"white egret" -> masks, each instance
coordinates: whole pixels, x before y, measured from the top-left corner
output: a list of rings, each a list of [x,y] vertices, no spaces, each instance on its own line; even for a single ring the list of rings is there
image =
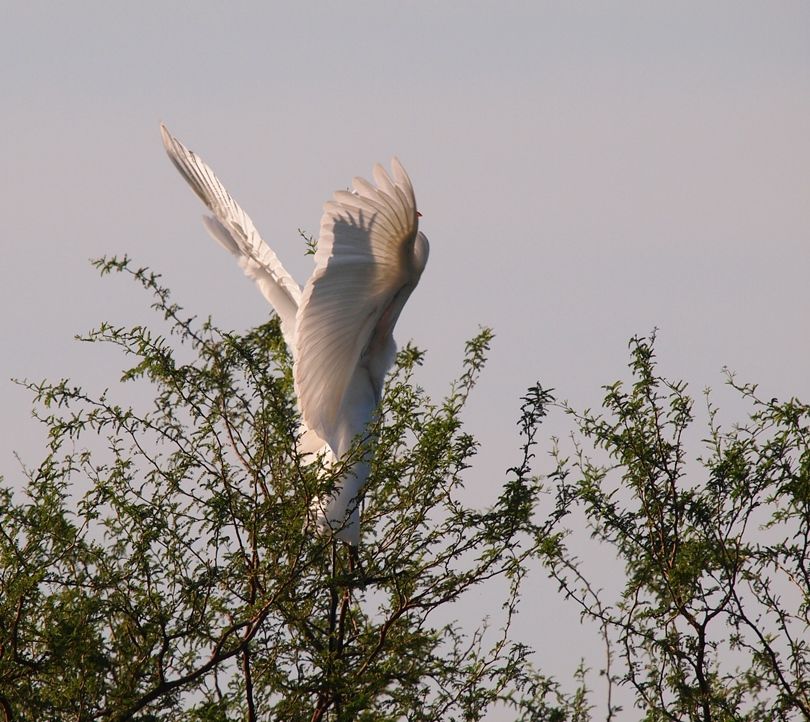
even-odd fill
[[[201,158],[186,148],[161,125],[164,146],[173,163],[214,216],[203,218],[207,230],[227,250],[235,256],[246,275],[253,280],[279,316],[282,332],[293,357],[295,390],[305,429],[302,438],[302,452],[313,452],[328,447],[337,459],[343,458],[358,435],[364,433],[380,401],[385,375],[394,361],[396,347],[392,332],[403,306],[417,284],[427,262],[429,246],[426,236],[418,230],[418,215],[411,181],[397,159],[392,160],[392,177],[378,164],[372,172],[376,186],[361,178],[353,179],[353,191],[338,191],[324,207],[313,272],[302,290],[257,232],[256,227]],[[332,530],[335,536],[356,547],[359,542],[359,497],[368,476],[369,464],[365,456],[339,481],[332,496],[318,503],[318,526]]]

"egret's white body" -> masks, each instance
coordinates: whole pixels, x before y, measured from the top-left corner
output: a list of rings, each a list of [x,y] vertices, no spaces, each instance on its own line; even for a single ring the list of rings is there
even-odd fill
[[[353,180],[353,191],[338,191],[324,207],[313,272],[303,289],[290,276],[244,212],[205,163],[161,126],[164,145],[175,166],[214,215],[204,217],[205,226],[213,237],[234,256],[279,316],[282,332],[293,357],[295,389],[304,426],[300,448],[309,454],[328,448],[338,460],[344,456],[357,436],[364,433],[379,403],[386,374],[397,351],[392,332],[402,308],[418,282],[427,261],[429,249],[427,238],[418,229],[418,215],[411,181],[396,158],[392,159],[392,179],[379,164],[373,170],[374,185],[358,177]],[[319,503],[319,525],[353,546],[359,544],[359,498],[370,468],[365,456],[340,480],[333,495]]]

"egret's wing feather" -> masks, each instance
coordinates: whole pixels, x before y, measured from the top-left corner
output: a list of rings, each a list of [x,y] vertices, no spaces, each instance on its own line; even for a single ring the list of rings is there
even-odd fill
[[[412,280],[411,253],[417,232],[418,222],[412,185],[396,159],[393,165],[396,180],[392,181],[379,165],[374,170],[377,187],[361,179],[354,179],[354,192],[338,191],[324,207],[313,275],[304,288],[296,322],[296,345],[295,385],[304,422],[334,447],[335,430],[347,388],[381,318],[399,292]]]
[[[336,537],[354,546],[359,545],[360,521],[359,509],[361,492],[366,483],[371,465],[368,446],[363,456],[347,470],[335,486],[331,493],[317,500],[315,506],[317,524],[320,529],[330,529]],[[340,413],[337,418],[331,443],[335,458],[341,458],[351,447],[358,434],[362,434],[373,417],[377,402],[372,380],[361,370],[353,374]]]
[[[238,242],[233,233],[214,216],[209,216],[205,215],[202,217],[203,223],[210,236],[219,243],[221,247],[233,255],[239,257],[241,254]]]
[[[203,217],[206,228],[216,241],[239,259],[239,263],[246,275],[256,282],[259,289],[278,314],[284,334],[291,348],[294,335],[296,313],[301,300],[301,290],[298,284],[286,271],[276,255],[262,239],[247,213],[236,203],[210,168],[198,155],[188,149],[161,124],[161,132],[165,149],[176,168],[203,202],[213,213],[214,217]]]

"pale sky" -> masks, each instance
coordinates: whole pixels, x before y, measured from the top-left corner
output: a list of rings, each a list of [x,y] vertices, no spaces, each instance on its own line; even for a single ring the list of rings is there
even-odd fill
[[[521,393],[538,379],[578,406],[598,406],[603,384],[625,376],[628,337],[658,328],[661,371],[688,381],[693,394],[722,385],[724,364],[761,386],[763,397],[809,397],[810,215],[810,2],[353,2],[335,2],[4,3],[0,12],[4,245],[0,305],[4,341],[0,377],[71,378],[94,389],[114,385],[124,363],[111,352],[71,340],[104,319],[121,324],[149,319],[146,297],[122,278],[99,278],[87,258],[124,252],[161,273],[182,306],[227,328],[245,330],[267,318],[265,302],[198,222],[203,208],[165,158],[157,128],[160,121],[212,166],[299,282],[305,280],[312,260],[304,256],[296,228],[317,232],[322,203],[337,189],[397,154],[413,181],[431,251],[428,267],[400,319],[395,336],[429,350],[419,381],[438,397],[458,372],[464,342],[483,324],[496,330],[491,359],[467,412],[469,428],[483,443],[478,465],[468,475],[470,493],[491,502],[507,467],[518,461],[515,427]],[[576,613],[557,610],[553,585],[537,574],[522,622],[541,669],[566,677],[586,650]],[[14,449],[31,465],[41,456],[42,435],[30,417],[27,393],[0,380],[0,475],[19,478]],[[552,417],[545,435],[565,433],[567,421]]]

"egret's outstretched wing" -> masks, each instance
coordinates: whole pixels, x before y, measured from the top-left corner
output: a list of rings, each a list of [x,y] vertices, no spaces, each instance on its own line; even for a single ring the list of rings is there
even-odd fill
[[[415,262],[413,251],[418,229],[418,216],[411,182],[396,158],[392,160],[393,180],[379,164],[374,170],[375,186],[362,179],[354,179],[353,192],[339,191],[325,204],[313,274],[304,288],[296,323],[295,387],[305,424],[334,447],[335,430],[348,386],[358,366],[366,360],[365,353],[378,357],[378,347],[390,341],[390,334],[403,303],[417,282],[423,266]]]
[[[280,319],[283,332],[291,351],[293,347],[296,314],[301,300],[301,289],[295,280],[288,274],[275,254],[262,239],[249,217],[230,195],[208,165],[196,154],[171,135],[165,125],[161,124],[161,132],[165,148],[174,165],[195,192],[215,216],[204,216],[204,223],[211,236],[237,258],[240,265],[247,276],[255,281],[260,291],[275,310]]]

